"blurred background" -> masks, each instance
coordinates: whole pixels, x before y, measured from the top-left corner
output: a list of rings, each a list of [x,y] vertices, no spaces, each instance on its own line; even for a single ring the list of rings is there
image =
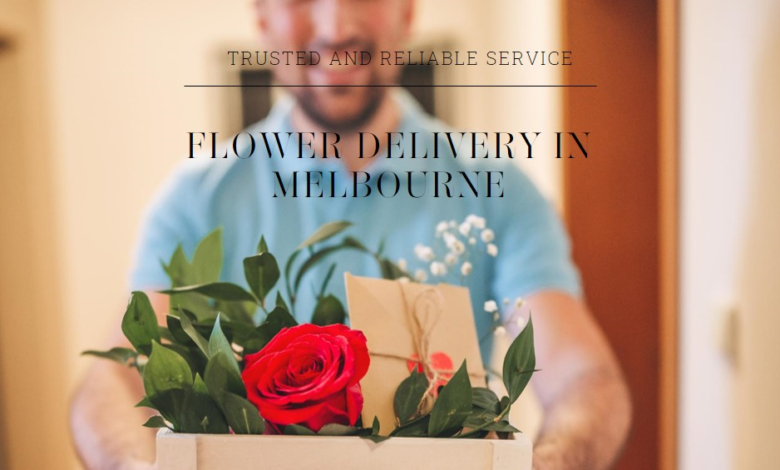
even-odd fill
[[[617,469],[773,469],[779,466],[780,368],[778,261],[780,257],[780,110],[780,5],[774,0],[733,2],[696,0],[578,1],[484,0],[418,0],[412,49],[493,50],[573,50],[574,67],[503,68],[469,67],[413,73],[409,79],[429,83],[596,83],[597,89],[438,89],[423,98],[435,113],[457,128],[517,132],[590,132],[589,159],[554,159],[554,147],[539,148],[539,158],[517,162],[559,209],[571,233],[589,304],[610,338],[627,373],[636,406],[633,434]],[[223,135],[240,130],[249,113],[247,103],[272,97],[247,96],[238,89],[187,89],[184,84],[235,83],[264,79],[261,75],[243,76],[225,61],[225,50],[262,49],[249,1],[152,0],[0,0],[0,469],[78,468],[67,428],[68,398],[90,360],[78,358],[83,349],[108,347],[105,338],[125,305],[131,253],[143,211],[158,186],[186,155],[186,132],[219,130]]]

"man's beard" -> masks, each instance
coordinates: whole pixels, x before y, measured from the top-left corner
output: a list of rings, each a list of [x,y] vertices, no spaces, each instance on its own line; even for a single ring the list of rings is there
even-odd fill
[[[364,100],[364,106],[355,114],[344,117],[332,117],[323,111],[315,94],[310,89],[300,88],[297,91],[293,90],[298,102],[306,116],[318,126],[329,131],[343,133],[360,130],[374,117],[387,91],[382,87],[366,87],[364,96],[356,99]],[[350,91],[334,88],[327,91],[337,94]]]

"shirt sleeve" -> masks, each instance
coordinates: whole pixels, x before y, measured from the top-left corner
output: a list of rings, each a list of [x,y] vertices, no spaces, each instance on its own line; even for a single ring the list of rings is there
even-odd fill
[[[539,192],[527,176],[512,165],[505,167],[504,178],[504,197],[487,201],[491,216],[487,223],[497,226],[495,243],[498,249],[492,286],[493,293],[498,301],[505,298],[512,300],[518,296],[525,297],[544,290],[556,290],[565,292],[580,298],[582,291],[579,274],[571,258],[570,242],[561,220],[551,205]]]
[[[167,264],[180,242],[185,252],[189,257],[193,253],[198,240],[201,213],[197,209],[202,206],[198,201],[198,179],[193,172],[180,167],[159,191],[147,209],[143,217],[140,231],[136,244],[129,279],[130,290],[154,290],[170,287],[170,281],[162,265]]]

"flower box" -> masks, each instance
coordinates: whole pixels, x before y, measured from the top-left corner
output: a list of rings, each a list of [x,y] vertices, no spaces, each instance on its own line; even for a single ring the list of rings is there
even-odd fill
[[[377,443],[357,437],[290,436],[280,435],[255,436],[235,435],[181,434],[164,429],[157,434],[157,465],[159,470],[206,470],[227,469],[236,470],[264,468],[279,470],[289,469],[324,470],[399,470],[429,470],[443,468],[479,470],[531,470],[532,446],[530,439],[522,434],[516,434],[512,440],[482,439],[393,438]]]

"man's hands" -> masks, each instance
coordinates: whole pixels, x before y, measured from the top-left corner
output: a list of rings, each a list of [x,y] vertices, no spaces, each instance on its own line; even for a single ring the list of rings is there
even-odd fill
[[[545,414],[541,434],[534,448],[534,470],[596,470],[609,468],[616,458],[627,436],[631,419],[631,404],[628,389],[616,359],[605,337],[582,301],[562,292],[546,291],[528,297],[527,302],[533,315],[537,364],[540,371],[535,374],[532,383],[541,401]]]
[[[74,442],[83,465],[88,469],[113,470],[151,470],[157,467],[152,463],[155,459],[155,431],[141,426],[152,414],[148,409],[134,407],[144,395],[142,382],[137,371],[103,360],[95,360],[72,399],[70,422]],[[168,311],[168,296],[152,292],[149,297],[158,316],[158,324],[165,324],[165,316]],[[128,343],[119,330],[121,315],[116,321],[117,329],[112,336],[110,347]]]

